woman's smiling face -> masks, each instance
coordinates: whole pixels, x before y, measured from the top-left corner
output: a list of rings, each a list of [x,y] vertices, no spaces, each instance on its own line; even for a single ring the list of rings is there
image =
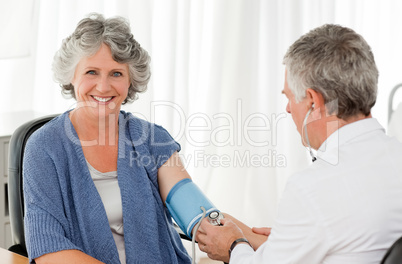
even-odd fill
[[[129,69],[127,64],[122,64],[115,61],[112,57],[111,49],[105,44],[102,45],[96,54],[90,57],[83,57],[76,66],[74,77],[72,82],[75,92],[75,97],[78,103],[77,110],[84,106],[84,112],[88,117],[105,118],[111,114],[118,114],[121,106],[128,94],[128,90],[130,83]]]

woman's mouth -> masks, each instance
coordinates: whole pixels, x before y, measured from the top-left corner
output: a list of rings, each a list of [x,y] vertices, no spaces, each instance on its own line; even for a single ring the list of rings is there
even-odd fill
[[[114,98],[114,96],[108,97],[102,97],[96,96],[92,96],[92,98],[93,98],[97,101],[103,103],[104,103],[108,102]]]

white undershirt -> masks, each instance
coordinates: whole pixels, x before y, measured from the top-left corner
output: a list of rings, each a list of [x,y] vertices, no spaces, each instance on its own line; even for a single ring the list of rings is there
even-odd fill
[[[124,264],[126,263],[125,246],[124,240],[123,221],[123,217],[121,196],[120,189],[118,184],[117,175],[117,171],[107,172],[104,173],[100,172],[94,168],[87,162],[90,173],[95,185],[102,200],[107,216],[109,223],[117,248],[119,254],[120,262]]]

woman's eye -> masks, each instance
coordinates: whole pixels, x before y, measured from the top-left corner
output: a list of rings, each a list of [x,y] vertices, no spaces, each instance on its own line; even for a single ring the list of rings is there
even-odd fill
[[[87,74],[94,75],[97,73],[93,70],[89,70],[88,72],[87,70]]]
[[[118,77],[122,76],[122,73],[118,72],[114,72],[113,75],[114,77]]]

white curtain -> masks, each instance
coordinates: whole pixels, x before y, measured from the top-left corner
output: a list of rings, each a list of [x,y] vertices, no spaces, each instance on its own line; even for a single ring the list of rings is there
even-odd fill
[[[325,0],[95,0],[25,0],[32,4],[31,33],[25,37],[31,52],[24,58],[0,59],[1,93],[0,113],[29,110],[45,114],[62,112],[74,106],[74,101],[65,99],[61,96],[59,86],[52,81],[51,66],[53,55],[60,45],[63,38],[72,33],[78,21],[90,12],[101,12],[107,17],[119,15],[129,19],[135,37],[152,56],[152,78],[147,92],[131,105],[126,105],[124,109],[153,122],[163,125],[182,146],[182,159],[193,178],[215,204],[222,210],[230,213],[253,226],[269,226],[275,217],[277,201],[289,175],[310,163],[290,116],[285,113],[286,101],[282,94],[284,75],[282,58],[288,46],[302,34],[315,27],[327,23],[335,23],[350,27],[364,36],[373,49],[380,72],[379,95],[373,114],[385,127],[388,94],[391,88],[402,80],[399,63],[402,58],[402,41],[400,13],[402,9],[402,2],[398,0]],[[2,21],[7,27],[13,27],[13,23]],[[18,4],[13,7],[20,10],[24,5]],[[2,34],[2,41],[7,39],[7,34]]]

